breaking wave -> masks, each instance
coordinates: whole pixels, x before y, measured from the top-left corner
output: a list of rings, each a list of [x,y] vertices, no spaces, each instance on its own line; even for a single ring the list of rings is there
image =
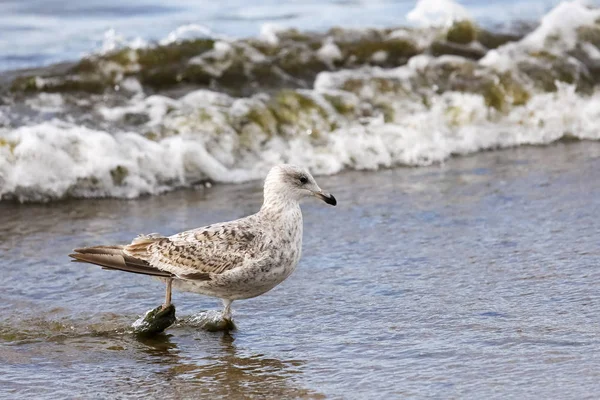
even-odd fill
[[[307,33],[266,27],[260,37],[240,40],[212,37],[206,31],[201,38],[181,39],[174,34],[158,45],[110,46],[101,54],[92,55],[75,64],[46,69],[33,74],[21,74],[7,83],[0,102],[0,198],[24,201],[44,201],[66,197],[135,197],[208,182],[240,182],[261,178],[274,163],[289,162],[305,165],[317,174],[334,174],[345,169],[376,169],[397,166],[421,166],[444,161],[447,157],[512,146],[551,143],[561,139],[600,140],[600,22],[600,11],[576,1],[560,3],[534,26],[517,33],[492,32],[479,27],[466,10],[449,1],[421,0],[408,17],[422,26],[417,28],[359,29],[336,28],[324,33]],[[447,13],[428,13],[432,3],[446,4]]]

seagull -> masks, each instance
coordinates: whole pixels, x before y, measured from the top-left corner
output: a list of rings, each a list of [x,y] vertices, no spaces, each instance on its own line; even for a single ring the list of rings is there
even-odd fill
[[[334,207],[337,203],[334,196],[321,190],[312,175],[305,168],[283,163],[272,168],[265,179],[263,204],[258,212],[243,218],[227,222],[217,223],[183,232],[168,237],[157,234],[140,235],[127,245],[94,246],[76,249],[69,255],[74,261],[94,264],[109,270],[116,270],[158,277],[166,282],[164,310],[171,305],[172,284],[178,289],[219,298],[223,301],[222,318],[230,323],[232,318],[231,305],[234,300],[253,298],[269,291],[289,277],[295,270],[301,255],[303,228],[302,215],[299,202],[304,198],[315,197]]]

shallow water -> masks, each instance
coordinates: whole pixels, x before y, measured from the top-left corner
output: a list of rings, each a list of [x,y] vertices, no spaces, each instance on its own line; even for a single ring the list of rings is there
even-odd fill
[[[233,303],[238,330],[230,334],[203,332],[191,325],[171,328],[166,335],[150,340],[135,339],[129,326],[140,314],[162,302],[163,286],[150,278],[105,271],[93,266],[70,264],[66,255],[76,246],[128,241],[136,233],[158,231],[166,234],[248,214],[260,207],[260,183],[179,192],[134,200],[82,200],[39,205],[0,204],[0,304],[0,396],[48,398],[166,397],[189,398],[208,393],[214,398],[385,398],[390,397],[445,398],[595,398],[600,388],[599,282],[600,183],[597,172],[600,167],[600,142],[577,142],[482,153],[426,168],[403,168],[371,173],[352,172],[318,179],[322,187],[334,193],[340,203],[335,209],[312,201],[304,205],[305,227],[304,253],[297,272],[282,285],[262,297]],[[216,300],[192,294],[174,293],[180,318],[220,306]]]

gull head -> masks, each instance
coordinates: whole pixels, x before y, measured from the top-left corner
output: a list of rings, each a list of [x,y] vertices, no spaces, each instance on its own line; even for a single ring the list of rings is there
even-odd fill
[[[318,198],[328,204],[335,206],[337,202],[334,196],[323,191],[317,184],[315,180],[306,168],[288,164],[281,164],[272,168],[268,174],[265,181],[264,188],[265,203],[277,201],[294,201],[298,202],[304,198],[313,196]]]

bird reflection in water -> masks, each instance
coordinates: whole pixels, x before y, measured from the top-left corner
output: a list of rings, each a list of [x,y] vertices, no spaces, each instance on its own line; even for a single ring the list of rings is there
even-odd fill
[[[147,338],[141,337],[137,339],[145,346],[144,352],[152,358],[152,364],[161,364],[167,368],[156,371],[155,377],[165,384],[160,392],[166,391],[174,395],[185,397],[192,396],[197,397],[207,393],[211,396],[240,399],[252,397],[265,398],[300,398],[321,399],[325,396],[299,386],[296,377],[300,374],[304,361],[296,360],[281,360],[251,353],[239,348],[234,344],[235,338],[232,334],[226,332],[217,334],[207,334],[191,342],[187,340],[180,346],[186,350],[179,349],[179,345],[170,340],[175,338],[170,335],[163,335]],[[197,349],[188,349],[189,344]],[[186,340],[185,336],[176,340]]]

